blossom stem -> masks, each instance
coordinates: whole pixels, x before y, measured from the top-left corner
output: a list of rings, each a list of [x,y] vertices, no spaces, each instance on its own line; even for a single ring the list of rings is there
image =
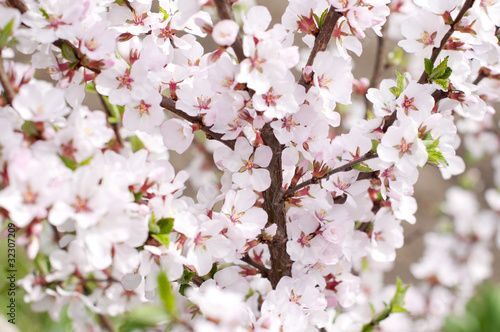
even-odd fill
[[[16,93],[13,86],[12,86],[8,76],[4,68],[4,63],[3,59],[1,55],[1,49],[0,52],[0,82],[3,87],[6,101],[9,105],[12,105],[12,102],[16,94]]]
[[[337,12],[333,6],[331,6],[325,18],[325,20],[317,36],[316,36],[313,48],[309,56],[306,66],[312,66],[316,57],[318,52],[325,50],[331,38],[334,29],[337,22],[340,17],[342,17],[342,13]],[[307,92],[311,85],[310,80],[305,78],[304,72],[299,80],[299,84],[305,87]]]
[[[297,191],[307,186],[318,183],[322,180],[327,180],[332,175],[336,173],[348,171],[352,169],[356,165],[368,160],[373,159],[378,157],[379,155],[370,151],[364,155],[341,166],[335,168],[328,172],[324,176],[317,178],[313,178],[303,182],[291,188],[290,188],[283,192],[283,201],[292,194]]]
[[[451,25],[449,29],[441,41],[439,47],[434,47],[431,56],[430,60],[434,63],[440,53],[444,48],[448,41],[451,36],[455,31],[458,24],[464,16],[467,11],[473,6],[475,0],[466,0],[463,5],[461,10]],[[429,77],[426,71],[424,71],[418,81],[418,83],[423,84],[427,83]]]
[[[205,125],[202,120],[200,116],[191,116],[175,107],[175,102],[173,99],[163,96],[160,106],[168,110],[186,120],[194,124],[198,124],[201,130],[206,134],[209,139],[213,139],[218,141],[224,144],[230,148],[234,150],[235,140],[224,140],[222,137],[225,135],[219,133],[213,132],[210,127]]]
[[[115,134],[117,144],[118,143],[120,147],[124,147],[123,139],[119,131],[119,124],[117,123],[109,123],[109,124],[114,132]],[[105,100],[104,98],[101,94],[97,93],[100,99],[101,103],[106,111],[107,117],[108,119],[110,116],[114,116],[114,115],[108,104]]]
[[[264,266],[255,262],[247,253],[240,259],[244,262],[254,267],[261,273],[262,277],[267,277],[269,273],[269,270]]]
[[[221,20],[225,20],[226,19],[230,20],[234,20],[233,12],[231,4],[228,0],[213,0],[214,3],[217,9],[218,14]],[[246,57],[243,51],[243,45],[241,36],[239,32],[232,46],[233,49],[239,62],[242,62]]]

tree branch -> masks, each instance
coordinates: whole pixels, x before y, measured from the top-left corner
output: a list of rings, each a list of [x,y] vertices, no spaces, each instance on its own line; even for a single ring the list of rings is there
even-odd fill
[[[342,13],[337,12],[333,6],[331,6],[326,16],[323,24],[317,36],[316,36],[314,45],[307,62],[306,67],[313,64],[318,52],[325,50],[331,38],[334,29],[337,22],[340,17],[342,17]],[[306,91],[310,88],[310,84],[311,78],[306,78],[304,72],[299,80],[299,84],[305,87]]]
[[[261,131],[261,136],[264,144],[270,147],[272,151],[272,158],[268,167],[271,179],[270,187],[263,193],[264,202],[263,207],[268,216],[268,221],[267,225],[276,224],[277,228],[276,233],[268,243],[271,259],[271,269],[269,270],[268,277],[274,290],[283,276],[291,276],[292,261],[286,249],[287,240],[286,219],[286,212],[283,198],[283,181],[282,158],[282,150],[281,145],[275,136],[269,123],[266,123]]]
[[[225,135],[219,133],[213,132],[210,127],[203,124],[202,118],[199,116],[191,116],[175,107],[175,101],[170,98],[163,96],[160,106],[168,110],[193,124],[198,124],[201,130],[206,134],[209,139],[213,139],[218,141],[224,144],[230,148],[234,150],[235,140],[224,140],[222,137]]]
[[[345,164],[335,168],[328,172],[324,176],[317,178],[312,178],[284,191],[283,195],[283,199],[285,199],[295,192],[307,186],[318,183],[322,180],[327,180],[332,175],[336,173],[349,171],[356,165],[368,160],[373,159],[378,157],[379,155],[370,151],[362,156]]]
[[[11,84],[10,80],[4,67],[4,61],[1,55],[1,49],[0,51],[0,82],[4,90],[5,97],[6,101],[9,105],[12,105],[12,102],[16,94],[14,88]]]
[[[261,273],[262,277],[267,277],[269,272],[269,270],[264,266],[256,262],[246,253],[240,260],[254,267]]]
[[[21,0],[7,0],[7,3],[13,7],[17,9],[23,14],[28,11],[28,8],[26,4]]]
[[[461,10],[451,25],[449,29],[441,41],[439,47],[434,47],[432,53],[430,60],[434,63],[438,56],[445,46],[458,25],[461,20],[464,16],[468,9],[472,7],[475,1],[476,0],[466,0],[463,5]],[[428,74],[424,70],[421,76],[417,82],[421,84],[427,83],[429,78]]]
[[[214,3],[217,9],[218,14],[221,20],[225,20],[226,19],[230,20],[234,20],[233,12],[230,0],[213,0]],[[234,43],[231,46],[233,49],[240,64],[246,57],[243,52],[242,39],[240,34],[238,33]]]
[[[118,123],[110,123],[108,122],[115,134],[115,137],[118,144],[122,147],[124,146],[123,138],[121,136],[119,129]],[[106,111],[108,119],[111,115],[113,118],[114,114],[110,109],[104,98],[101,94],[97,92],[97,96],[98,95],[100,100],[103,107]]]

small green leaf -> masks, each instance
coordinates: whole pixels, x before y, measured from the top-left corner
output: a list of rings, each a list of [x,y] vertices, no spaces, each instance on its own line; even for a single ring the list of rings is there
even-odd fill
[[[427,151],[428,153],[428,158],[427,162],[429,163],[433,163],[439,165],[444,165],[448,166],[449,165],[448,163],[441,152],[436,150],[437,149],[431,149]]]
[[[64,156],[60,154],[58,154],[59,158],[62,160],[66,167],[72,170],[72,171],[76,170],[76,169],[78,166],[74,160],[70,158]]]
[[[150,220],[148,227],[149,227],[149,232],[153,234],[159,234],[160,232],[160,227],[153,221],[155,220]]]
[[[40,11],[45,19],[50,19],[49,15],[48,14],[45,9],[41,8],[39,8]]]
[[[429,75],[431,75],[433,68],[433,62],[429,59],[425,58],[424,60],[425,64],[425,72]]]
[[[389,90],[398,98],[400,95],[404,90],[406,86],[405,82],[405,78],[406,74],[404,73],[402,74],[397,71],[396,70],[397,80],[396,87],[389,88],[391,89]]]
[[[449,90],[448,89],[449,81],[448,79],[432,79],[432,83],[433,82],[439,85],[445,91]]]
[[[131,136],[130,139],[132,150],[134,153],[138,151],[139,150],[144,148],[144,144],[142,142],[138,137],[134,135],[135,136]]]
[[[70,46],[66,43],[63,42],[61,46],[62,56],[72,64],[74,63],[78,64],[79,62],[79,60],[71,46]]]
[[[11,35],[14,22],[14,19],[15,18],[11,19],[1,31],[0,34],[0,48],[2,48],[6,46],[7,44],[7,40],[9,37]]]
[[[444,74],[439,77],[441,79],[445,79],[449,78],[452,72],[452,69],[449,67],[447,67]]]
[[[177,281],[180,284],[186,284],[190,282],[192,278],[193,277],[197,274],[196,273],[186,268],[185,268],[182,275]]]
[[[373,153],[377,153],[377,148],[379,144],[379,141],[377,140],[372,140],[372,148],[371,150]]]
[[[435,78],[439,78],[445,73],[447,66],[447,62],[449,57],[447,56],[440,64],[433,69],[431,74],[430,77],[431,79]]]
[[[158,241],[167,247],[169,246],[170,242],[170,240],[167,234],[152,234],[151,236]]]
[[[323,26],[326,16],[328,12],[328,9],[325,9],[321,16],[320,20],[320,24],[319,27],[320,28]]]
[[[33,137],[38,137],[40,134],[39,130],[37,127],[36,123],[32,121],[25,121],[21,128],[28,136]]]
[[[84,160],[79,163],[78,166],[81,166],[89,164],[93,157],[94,156],[91,156]]]
[[[159,7],[159,10],[162,14],[163,12],[164,18],[164,20],[167,20],[169,16],[165,9],[164,9],[161,7]]]
[[[142,198],[143,193],[140,191],[134,194],[134,201],[137,202]],[[157,233],[159,232],[154,232]]]
[[[175,297],[172,291],[172,289],[167,277],[164,271],[161,271],[158,276],[158,288],[159,294],[161,298],[167,313],[174,320],[177,314],[175,303]]]
[[[364,166],[360,164],[357,164],[353,166],[353,170],[354,169],[361,172],[372,172],[373,170],[371,168]]]
[[[115,117],[110,117],[112,116],[108,117],[108,121],[111,125],[112,124],[120,123],[120,119]]]
[[[172,231],[174,224],[174,219],[172,218],[165,218],[158,220],[158,222],[157,223],[160,228],[160,233],[163,234],[168,234]]]

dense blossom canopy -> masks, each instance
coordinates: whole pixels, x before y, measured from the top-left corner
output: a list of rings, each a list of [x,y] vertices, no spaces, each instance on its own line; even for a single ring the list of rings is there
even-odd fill
[[[491,210],[484,210],[473,193],[457,186],[448,191],[443,210],[449,221],[445,229],[425,236],[426,250],[422,259],[410,268],[422,287],[385,286],[382,274],[392,268],[398,250],[404,243],[402,222],[416,223],[417,202],[413,196],[420,169],[427,164],[437,166],[445,179],[463,173],[467,165],[456,152],[462,140],[472,159],[491,154],[496,171],[500,166],[498,131],[491,102],[498,100],[500,67],[500,0],[290,0],[279,23],[273,25],[269,10],[248,0],[103,0],[0,0],[0,212],[4,225],[16,228],[17,244],[26,247],[29,258],[37,261],[37,269],[19,281],[34,311],[46,311],[57,321],[65,307],[76,331],[113,330],[110,318],[151,306],[139,329],[185,331],[426,331],[440,330],[445,316],[461,308],[479,283],[491,276],[491,241],[500,242],[497,213],[500,209],[500,171],[485,196]],[[352,76],[356,58],[364,51],[360,40],[372,34],[373,29],[379,44],[375,73],[370,80]],[[169,152],[195,151],[189,165],[178,171],[172,166]],[[383,45],[391,37],[400,47],[387,57]],[[390,79],[380,80],[380,70],[385,66],[397,66]],[[92,98],[101,102],[103,111],[88,109]],[[37,69],[48,71],[50,78],[40,80]],[[28,65],[17,59],[23,54],[29,58]]]

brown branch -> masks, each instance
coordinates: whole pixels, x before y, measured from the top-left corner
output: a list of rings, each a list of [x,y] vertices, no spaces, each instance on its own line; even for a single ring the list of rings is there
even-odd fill
[[[434,63],[440,53],[443,49],[447,43],[452,34],[455,32],[458,25],[461,20],[464,16],[467,11],[473,6],[475,0],[466,0],[463,5],[461,10],[451,25],[449,29],[441,41],[439,47],[434,47],[432,53],[430,60]],[[421,84],[427,83],[429,78],[428,74],[424,70],[421,76],[417,82]]]
[[[285,199],[295,192],[307,186],[318,183],[322,180],[328,180],[330,176],[336,173],[349,171],[356,165],[368,160],[373,159],[379,156],[375,153],[371,151],[362,156],[345,164],[335,168],[328,172],[324,176],[317,178],[312,178],[284,191],[283,195],[283,199]]]
[[[0,52],[0,82],[4,90],[5,99],[9,105],[12,105],[12,102],[16,94],[14,87],[11,84],[10,80],[4,67],[4,61],[1,55],[1,49]]]
[[[261,273],[262,277],[267,277],[269,272],[269,270],[264,266],[256,262],[246,253],[240,260],[254,267]]]
[[[7,0],[7,3],[11,6],[17,9],[23,14],[28,11],[29,8],[27,6],[22,0]]]
[[[337,12],[333,6],[331,6],[326,16],[323,24],[317,36],[316,36],[314,45],[307,62],[305,67],[313,65],[316,56],[318,52],[325,50],[331,38],[334,29],[337,22],[340,17],[342,17],[342,13]],[[305,87],[306,91],[310,88],[310,84],[311,78],[306,78],[304,72],[299,80],[299,84]]]
[[[221,20],[225,20],[226,19],[234,21],[232,6],[230,0],[212,0],[217,9],[218,14]],[[238,33],[234,43],[231,46],[233,49],[240,64],[246,57],[243,52],[242,39],[240,34]]]
[[[277,228],[276,233],[268,243],[271,259],[271,270],[269,268],[268,277],[274,290],[283,276],[291,276],[292,261],[286,249],[287,240],[286,219],[286,213],[283,195],[282,147],[278,140],[277,140],[269,123],[266,123],[261,131],[261,136],[264,144],[270,147],[272,151],[272,158],[268,167],[271,179],[270,187],[263,193],[264,202],[263,207],[268,216],[268,221],[267,225],[276,224]]]
[[[203,124],[202,118],[199,116],[191,116],[175,107],[175,101],[170,98],[163,96],[160,106],[168,110],[186,120],[194,124],[198,124],[201,130],[206,134],[209,139],[213,139],[219,141],[234,150],[235,140],[224,140],[222,137],[225,135],[219,133],[213,132],[210,127]]]

